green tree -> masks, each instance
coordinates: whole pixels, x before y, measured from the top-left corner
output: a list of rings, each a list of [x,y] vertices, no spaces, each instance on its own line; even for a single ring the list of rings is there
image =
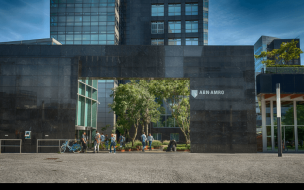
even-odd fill
[[[174,117],[177,124],[180,128],[184,135],[186,139],[186,144],[190,144],[190,106],[189,102],[190,88],[190,80],[154,80],[149,82],[149,91],[154,94],[157,99],[158,103],[161,104],[163,100],[169,108],[173,117]]]
[[[156,123],[159,119],[161,114],[159,110],[160,109],[160,105],[156,102],[155,101],[156,98],[155,97],[152,93],[149,92],[149,81],[143,80],[137,81],[133,80],[132,79],[130,84],[132,84],[138,87],[143,91],[142,95],[143,101],[141,105],[141,118],[140,123],[143,127],[142,130],[142,134],[146,128],[146,133],[148,136],[148,126],[150,122]]]
[[[160,114],[158,110],[159,105],[154,101],[155,97],[149,93],[148,89],[133,80],[132,82],[124,85],[121,85],[115,88],[110,96],[114,98],[113,104],[108,105],[115,113],[118,117],[117,122],[118,130],[124,132],[122,131],[126,131],[126,136],[132,139],[132,147],[136,137],[139,124],[143,124],[147,126],[150,121],[155,122],[157,121]],[[129,131],[132,126],[136,129],[133,137],[130,137]]]
[[[293,59],[298,59],[303,51],[299,48],[296,47],[297,41],[292,40],[291,42],[283,42],[280,47],[280,49],[274,49],[271,51],[264,51],[259,55],[255,55],[256,60],[257,59],[268,58],[267,60],[263,60],[262,63],[267,66],[271,66],[275,65],[284,64],[286,65],[288,62],[289,61]]]

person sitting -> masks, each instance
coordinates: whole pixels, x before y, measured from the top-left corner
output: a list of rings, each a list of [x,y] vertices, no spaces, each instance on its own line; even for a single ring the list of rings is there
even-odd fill
[[[175,140],[171,140],[169,144],[168,145],[167,152],[172,151],[176,151],[176,148],[177,144]]]

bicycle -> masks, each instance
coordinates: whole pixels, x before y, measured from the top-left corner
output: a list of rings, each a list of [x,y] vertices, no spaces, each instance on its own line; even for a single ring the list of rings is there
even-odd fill
[[[63,153],[67,150],[65,149],[68,148],[70,152],[80,151],[81,150],[81,146],[80,145],[76,143],[71,146],[69,146],[69,144],[70,140],[66,140],[68,141],[65,141],[65,143],[63,143],[61,147],[60,152]]]

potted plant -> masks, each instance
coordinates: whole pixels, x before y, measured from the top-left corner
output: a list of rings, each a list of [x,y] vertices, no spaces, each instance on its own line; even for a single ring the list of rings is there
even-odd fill
[[[138,151],[140,149],[135,146],[133,146],[132,149],[132,151]]]
[[[166,151],[167,149],[167,147],[165,147],[164,146],[163,151]]]
[[[121,147],[121,152],[125,152],[125,148],[123,147]]]
[[[134,143],[134,147],[135,145],[139,150],[141,148],[142,144],[143,143],[138,140],[137,139]]]
[[[131,151],[131,147],[125,147],[125,151]]]
[[[117,147],[116,150],[117,151],[121,151],[123,149],[121,147]]]
[[[160,141],[156,140],[155,139],[152,143],[153,148],[155,149],[159,149],[161,147],[162,143]]]

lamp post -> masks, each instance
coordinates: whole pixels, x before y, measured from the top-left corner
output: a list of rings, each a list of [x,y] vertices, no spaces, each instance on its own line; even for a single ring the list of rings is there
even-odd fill
[[[282,142],[281,125],[281,110],[280,93],[280,83],[277,83],[276,86],[276,95],[277,111],[277,131],[278,135],[277,133],[278,143],[278,157],[282,157]]]

